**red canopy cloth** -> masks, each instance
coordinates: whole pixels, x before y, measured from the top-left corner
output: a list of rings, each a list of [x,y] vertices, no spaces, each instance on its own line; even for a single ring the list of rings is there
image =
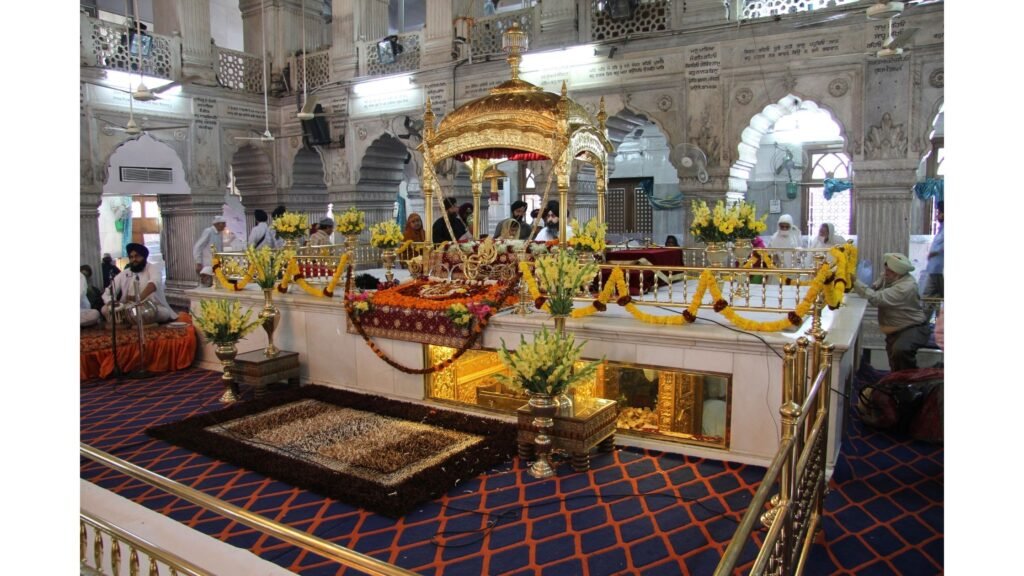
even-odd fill
[[[648,249],[630,249],[606,252],[605,258],[610,265],[616,262],[635,264],[641,259],[647,260],[653,266],[683,266],[682,250],[674,248],[650,248]],[[636,296],[640,294],[641,274],[636,271],[631,272],[627,270],[628,283],[631,296]],[[658,284],[665,284],[661,280],[656,283],[654,273],[646,270],[642,275],[643,292],[649,292],[655,289]],[[611,272],[605,268],[602,272],[602,283],[607,282]]]
[[[197,344],[195,332],[190,315],[186,312],[180,312],[177,320],[186,326],[165,324],[145,329],[145,370],[154,373],[175,371],[191,366],[194,360]],[[114,359],[111,348],[111,331],[109,325],[83,329],[80,336],[80,381],[95,378],[106,378],[114,373]],[[118,364],[123,372],[138,371],[140,362],[137,328],[119,324],[116,331],[117,341],[116,351]]]

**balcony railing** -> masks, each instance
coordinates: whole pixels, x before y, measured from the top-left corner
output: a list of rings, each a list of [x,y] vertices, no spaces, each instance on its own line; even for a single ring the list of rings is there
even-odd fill
[[[264,90],[263,78],[264,78],[263,60],[260,56],[218,47],[217,46],[215,62],[218,82],[223,86],[234,90],[262,94]]]
[[[502,34],[514,23],[518,23],[521,29],[527,33],[532,43],[539,39],[539,31],[534,24],[540,20],[535,17],[534,11],[540,9],[532,7],[527,9],[474,19],[470,36],[473,59],[491,54],[502,54]]]
[[[295,56],[291,68],[294,72],[291,84],[296,92],[302,92],[304,88],[308,91],[328,83],[330,79],[330,55],[329,50],[307,53],[304,60],[301,54]],[[308,82],[308,86],[303,87],[303,82]]]
[[[858,2],[860,0],[743,0],[740,6],[740,20],[747,20],[825,9],[836,6]]]
[[[82,65],[134,73],[140,73],[140,60],[139,55],[130,51],[129,34],[124,26],[90,17],[82,13],[80,17],[80,52]],[[141,73],[147,76],[168,79],[180,78],[181,46],[181,39],[153,34],[147,34],[151,39],[151,49],[149,55],[143,54],[141,61]]]

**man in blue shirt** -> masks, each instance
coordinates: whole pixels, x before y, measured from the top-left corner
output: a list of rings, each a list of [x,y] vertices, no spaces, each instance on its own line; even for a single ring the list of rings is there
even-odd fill
[[[940,227],[932,242],[928,255],[926,267],[926,278],[922,296],[926,298],[943,298],[944,292],[943,272],[944,266],[944,202],[939,200],[936,204],[936,219],[940,222]],[[938,307],[938,303],[924,302],[924,309],[926,318],[931,319],[932,315]]]

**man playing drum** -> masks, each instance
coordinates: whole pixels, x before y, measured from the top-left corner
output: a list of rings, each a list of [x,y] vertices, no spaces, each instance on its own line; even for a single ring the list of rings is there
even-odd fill
[[[113,279],[113,297],[117,305],[114,310],[115,321],[135,319],[129,315],[121,318],[121,310],[129,310],[136,306],[136,301],[141,302],[136,313],[142,313],[144,323],[157,322],[161,323],[176,320],[178,316],[170,307],[164,294],[160,265],[147,262],[149,250],[141,244],[131,243],[126,246],[129,259],[129,265]],[[104,305],[102,311],[105,318],[111,321],[111,294],[109,289],[103,293]]]

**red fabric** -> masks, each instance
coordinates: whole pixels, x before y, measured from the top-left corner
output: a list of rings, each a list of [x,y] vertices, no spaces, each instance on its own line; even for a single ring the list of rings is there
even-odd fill
[[[616,262],[629,262],[634,263],[643,257],[653,266],[683,266],[682,250],[671,248],[652,248],[650,249],[636,249],[607,252],[605,258],[609,264]],[[627,273],[630,295],[635,296],[640,295],[641,274],[637,271],[623,270]],[[656,288],[654,271],[644,271],[643,276],[643,284],[644,292],[650,292]],[[612,272],[605,268],[602,272],[602,283],[606,283]]]
[[[491,148],[487,149],[475,150],[455,155],[455,159],[461,162],[467,161],[473,158],[493,159],[504,158],[508,160],[526,161],[547,160],[547,156],[541,154],[513,149],[497,148]]]
[[[146,363],[145,370],[153,373],[168,372],[187,368],[193,364],[197,345],[195,332],[189,313],[181,312],[177,320],[188,324],[183,328],[175,328],[164,325],[145,329],[145,349]],[[82,329],[80,337],[80,379],[105,378],[114,373],[114,359],[111,349],[111,329],[107,327]],[[138,370],[140,361],[137,328],[119,325],[117,329],[117,360],[122,371],[127,372]]]

